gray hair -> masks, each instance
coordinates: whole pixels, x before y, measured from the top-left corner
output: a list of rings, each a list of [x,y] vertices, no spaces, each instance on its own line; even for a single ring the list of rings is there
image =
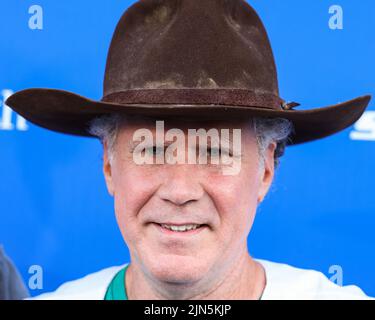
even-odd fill
[[[272,142],[276,142],[276,146],[274,154],[274,167],[277,168],[280,162],[280,158],[284,155],[286,146],[290,140],[290,136],[293,132],[294,128],[292,123],[290,120],[283,118],[269,118],[253,117],[253,127],[256,135],[261,163],[260,164],[263,169],[265,157],[265,153],[268,147]]]
[[[99,139],[103,145],[107,144],[109,161],[111,164],[113,160],[114,148],[117,137],[118,131],[119,126],[121,122],[125,117],[119,114],[115,113],[114,114],[106,115],[96,118],[95,118],[89,123],[89,127],[88,132]]]
[[[251,122],[256,135],[260,160],[260,167],[264,168],[265,152],[272,142],[276,142],[276,147],[274,155],[274,165],[276,169],[280,161],[280,157],[284,154],[286,145],[293,130],[292,122],[284,118],[270,118],[254,117]],[[114,151],[114,148],[118,132],[118,126],[126,119],[125,115],[115,114],[106,115],[92,120],[89,125],[89,133],[94,136],[100,139],[102,144],[106,143],[108,148],[108,155],[110,163],[112,163]]]

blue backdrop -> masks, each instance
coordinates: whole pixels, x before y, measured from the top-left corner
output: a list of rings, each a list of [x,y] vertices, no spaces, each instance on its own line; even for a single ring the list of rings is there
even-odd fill
[[[133,1],[109,0],[105,1],[1,0],[0,41],[0,241],[16,264],[27,283],[30,277],[29,268],[33,265],[41,266],[44,273],[43,289],[30,290],[32,295],[56,289],[59,284],[105,267],[126,262],[129,256],[115,221],[112,198],[107,194],[101,167],[101,146],[97,140],[62,135],[25,123],[3,105],[3,101],[10,92],[31,87],[46,87],[70,90],[94,99],[101,98],[106,55],[113,31],[120,16]],[[375,296],[375,256],[374,252],[375,236],[374,164],[375,154],[375,105],[373,100],[368,110],[354,126],[330,138],[288,148],[277,173],[272,189],[260,208],[249,241],[249,249],[255,257],[288,263],[298,267],[318,269],[331,278],[330,269],[331,265],[339,265],[343,272],[343,284],[357,284],[369,295]],[[286,99],[302,103],[301,109],[325,106],[366,94],[375,94],[375,2],[371,0],[339,0],[343,13],[343,29],[332,29],[328,23],[333,15],[328,9],[336,2],[324,0],[249,0],[263,19],[271,40],[278,68],[281,95]],[[43,29],[30,29],[31,5],[39,5],[43,10]]]

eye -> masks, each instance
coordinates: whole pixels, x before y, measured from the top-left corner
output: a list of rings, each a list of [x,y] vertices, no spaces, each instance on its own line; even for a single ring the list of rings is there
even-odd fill
[[[208,153],[212,156],[219,157],[220,155],[221,149],[219,148],[215,148],[217,147],[212,148],[208,147],[207,150]]]
[[[216,147],[210,148],[209,146],[207,149],[207,153],[213,157],[220,157],[224,153],[230,157],[234,156],[231,150],[224,150],[220,148]]]
[[[151,146],[153,147],[149,147],[145,149],[146,153],[150,155],[157,155],[164,154],[164,148],[155,146]]]

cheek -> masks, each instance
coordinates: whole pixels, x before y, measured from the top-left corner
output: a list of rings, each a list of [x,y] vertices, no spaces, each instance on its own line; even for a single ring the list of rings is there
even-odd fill
[[[239,235],[242,234],[241,241],[246,238],[252,226],[257,208],[257,202],[259,183],[254,172],[252,175],[248,170],[246,175],[242,174],[237,177],[220,178],[212,181],[212,187],[211,191],[212,199],[215,199],[215,205],[220,215],[220,236],[227,239],[229,241],[237,239],[239,240]],[[221,188],[217,186],[225,186],[225,188]]]
[[[132,204],[129,202],[128,193],[126,189],[126,183],[122,183],[119,177],[117,177],[117,181],[115,186],[114,201],[114,207],[117,223],[124,238],[127,243],[132,230],[129,226],[129,213],[130,211],[128,207]]]
[[[141,238],[141,226],[139,223],[139,219],[138,214],[149,197],[153,194],[155,187],[155,178],[151,179],[148,172],[130,164],[123,164],[122,167],[115,167],[113,171],[114,177],[114,202],[116,219],[122,234],[126,242],[129,243],[129,241],[136,242]]]
[[[135,199],[129,192],[131,188],[131,178],[127,172],[126,166],[120,165],[115,160],[112,170],[113,179],[114,195],[114,208],[117,221],[119,227],[123,236],[123,237],[127,237],[131,232],[131,228],[129,228],[129,219],[131,222],[131,208]]]

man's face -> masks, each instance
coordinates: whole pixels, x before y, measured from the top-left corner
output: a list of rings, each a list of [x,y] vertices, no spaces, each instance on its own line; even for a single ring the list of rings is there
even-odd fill
[[[191,164],[187,163],[169,164],[136,164],[134,160],[135,145],[133,135],[139,129],[148,129],[155,135],[156,120],[138,119],[124,122],[120,127],[114,149],[113,163],[109,164],[107,146],[104,147],[104,172],[109,192],[114,196],[116,218],[124,239],[129,248],[132,261],[138,264],[146,274],[160,281],[176,283],[192,283],[208,277],[214,277],[219,272],[229,266],[239,255],[247,253],[247,237],[253,223],[258,202],[265,196],[273,177],[273,158],[274,144],[267,149],[264,169],[260,171],[258,148],[255,135],[249,120],[223,121],[188,121],[168,120],[164,122],[165,132],[172,128],[182,129],[186,137],[184,152],[189,153],[188,138],[188,129],[227,129],[231,132],[235,129],[241,129],[241,154],[237,154],[235,161],[241,161],[240,171],[233,175],[223,174],[223,164]],[[191,231],[182,231],[184,226],[200,226]]]

